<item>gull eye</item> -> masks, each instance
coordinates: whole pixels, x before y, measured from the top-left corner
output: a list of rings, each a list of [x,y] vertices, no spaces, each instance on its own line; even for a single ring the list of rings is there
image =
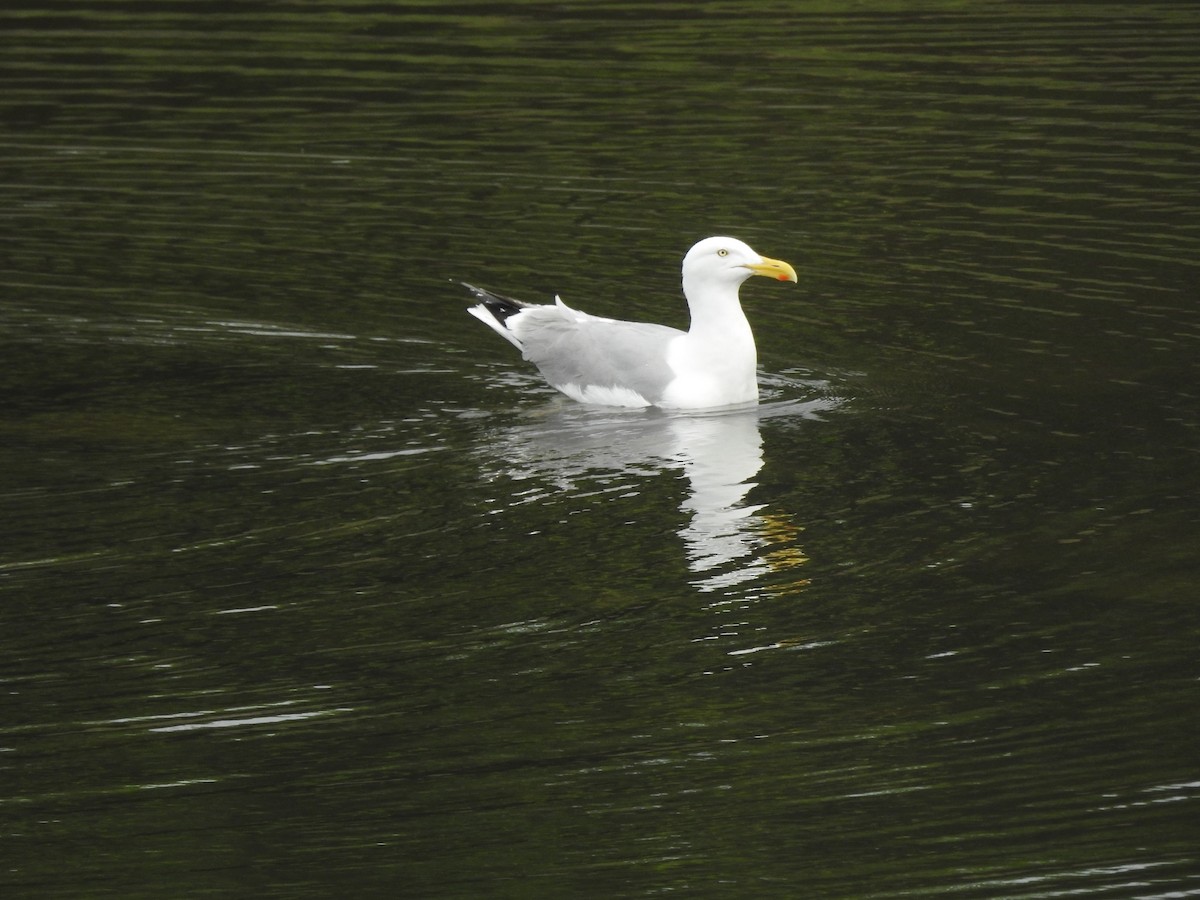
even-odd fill
[[[729,254],[729,250],[722,248],[717,251],[717,255],[720,257],[727,257]]]

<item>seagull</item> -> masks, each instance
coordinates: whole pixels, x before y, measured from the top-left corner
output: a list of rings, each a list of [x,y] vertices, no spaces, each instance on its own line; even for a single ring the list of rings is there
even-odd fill
[[[739,287],[754,274],[797,283],[795,268],[785,262],[761,256],[745,243],[730,237],[715,236],[699,241],[685,255],[682,266],[682,287],[692,318],[687,333],[664,325],[624,321],[592,315],[571,308],[556,296],[554,305],[527,303],[463,283],[482,302],[466,310],[513,344],[534,365],[551,386],[578,402],[621,407],[656,407],[675,410],[715,408],[757,402],[756,349],[752,331],[740,305]]]

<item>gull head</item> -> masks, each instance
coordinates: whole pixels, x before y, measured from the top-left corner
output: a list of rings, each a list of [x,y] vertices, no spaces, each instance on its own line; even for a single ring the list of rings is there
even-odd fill
[[[689,250],[683,261],[682,271],[684,282],[715,284],[727,284],[735,287],[755,274],[783,281],[797,282],[797,276],[793,267],[786,262],[761,256],[744,242],[731,237],[715,236],[700,241]]]

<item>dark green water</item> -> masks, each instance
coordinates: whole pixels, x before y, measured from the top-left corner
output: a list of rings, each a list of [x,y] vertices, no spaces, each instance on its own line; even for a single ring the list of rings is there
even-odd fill
[[[1200,3],[305,3],[13,2],[0,11],[0,884],[4,897],[618,897],[1200,897]],[[532,300],[556,293],[594,313],[683,324],[678,261],[696,238],[727,232],[797,266],[800,287],[749,283],[742,294],[757,332],[765,402],[757,412],[700,417],[586,408],[557,398],[506,344],[466,315],[463,279]]]

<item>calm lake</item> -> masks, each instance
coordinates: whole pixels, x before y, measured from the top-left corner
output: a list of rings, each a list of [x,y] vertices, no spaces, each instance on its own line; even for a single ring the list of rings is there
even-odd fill
[[[8,0],[0,11],[0,883],[3,897],[763,897],[1200,898],[1200,3],[746,0],[715,2],[179,2],[175,0]],[[467,315],[466,281],[534,302],[554,297],[600,315],[686,326],[678,266],[689,245],[725,233],[796,266],[799,286],[754,279],[741,294],[757,338],[763,400],[757,409],[692,415],[583,406],[554,393],[512,347]]]

